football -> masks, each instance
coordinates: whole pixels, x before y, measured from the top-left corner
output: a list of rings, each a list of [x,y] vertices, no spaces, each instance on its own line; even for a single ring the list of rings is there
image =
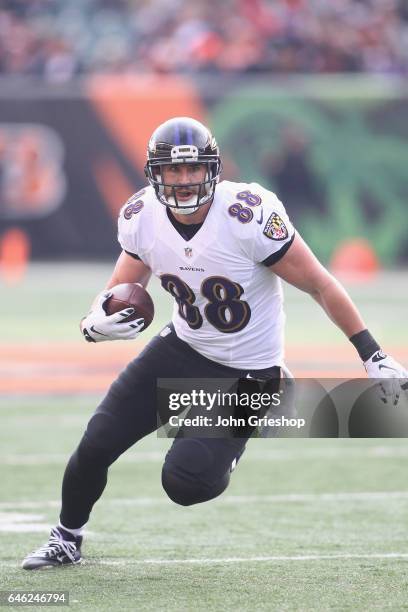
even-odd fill
[[[147,328],[152,322],[154,315],[154,304],[148,292],[139,283],[123,283],[108,289],[113,295],[108,298],[104,304],[104,310],[108,316],[126,308],[133,307],[136,311],[124,319],[123,322],[130,322],[143,316],[145,322],[143,330]]]

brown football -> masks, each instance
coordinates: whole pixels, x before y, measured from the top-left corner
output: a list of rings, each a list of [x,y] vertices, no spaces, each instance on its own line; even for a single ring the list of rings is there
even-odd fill
[[[148,292],[138,283],[121,283],[109,289],[113,296],[108,298],[104,304],[104,309],[107,315],[113,314],[121,310],[131,307],[135,309],[134,313],[123,319],[125,323],[143,317],[145,322],[143,330],[147,328],[152,322],[154,315],[154,304]]]

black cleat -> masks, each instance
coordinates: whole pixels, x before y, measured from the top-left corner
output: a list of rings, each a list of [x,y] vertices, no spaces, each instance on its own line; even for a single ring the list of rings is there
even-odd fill
[[[51,531],[48,543],[34,551],[25,558],[22,564],[22,569],[31,570],[77,564],[81,563],[81,551],[82,537],[75,537],[70,534],[59,527],[54,527]]]

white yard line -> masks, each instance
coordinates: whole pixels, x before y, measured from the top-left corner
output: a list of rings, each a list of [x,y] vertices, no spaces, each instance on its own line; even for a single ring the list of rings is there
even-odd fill
[[[133,559],[128,558],[95,560],[89,559],[84,561],[84,565],[92,566],[96,567],[101,565],[127,567],[137,565],[211,565],[220,564],[272,562],[305,561],[326,561],[349,560],[403,560],[408,559],[408,552],[390,552],[388,553],[367,553],[357,554],[351,553],[329,554],[322,554],[275,556],[230,557],[222,558],[198,558],[176,559]],[[20,562],[0,562],[0,567],[19,569]]]
[[[22,465],[24,466],[37,465],[66,464],[71,453],[62,454],[64,453],[20,454],[13,454],[0,454],[0,460],[3,465],[17,466]],[[155,462],[164,461],[164,457],[166,452],[164,449],[162,452],[157,451],[136,453],[123,456],[120,460],[123,462],[135,463],[148,462]]]
[[[136,565],[140,565],[149,564],[153,565],[182,564],[192,564],[205,565],[239,563],[267,562],[302,561],[339,560],[350,560],[354,559],[359,560],[404,559],[408,559],[408,553],[401,553],[393,552],[391,553],[368,553],[358,554],[348,553],[340,554],[304,555],[282,556],[265,556],[243,557],[211,558],[169,559],[152,559],[134,560],[136,559],[111,560],[107,559],[98,561],[96,564],[115,566]]]
[[[46,532],[50,530],[50,526],[46,523],[42,522],[45,517],[41,514],[34,514],[23,512],[10,511],[10,512],[0,511],[0,533],[17,533]]]
[[[0,511],[9,511],[21,509],[32,510],[42,509],[47,508],[58,508],[61,502],[57,500],[53,501],[46,500],[40,501],[18,500],[20,501],[10,501],[0,502]]]
[[[395,500],[408,500],[408,491],[394,491],[388,492],[355,492],[333,493],[297,493],[262,495],[241,495],[233,496],[229,495],[221,496],[213,502],[222,505],[229,504],[280,503],[306,503],[337,502],[341,501],[362,502],[377,502]],[[161,498],[157,497],[152,498],[146,497],[138,498],[119,498],[106,500],[109,504],[128,506],[159,505],[170,502],[166,497]]]
[[[381,445],[367,448],[363,447],[347,449],[343,446],[339,448],[304,449],[300,451],[295,448],[282,450],[278,449],[253,450],[249,448],[245,455],[245,461],[288,460],[303,460],[320,458],[335,459],[340,457],[348,459],[353,458],[408,458],[408,447],[404,446],[397,447]],[[6,453],[0,455],[0,461],[2,465],[16,466],[21,465],[34,465],[65,464],[68,460],[71,453],[34,453],[26,454]],[[167,448],[160,451],[142,451],[123,455],[118,461],[125,463],[163,462]]]
[[[391,500],[408,500],[408,491],[376,491],[372,492],[349,492],[327,493],[289,493],[285,494],[234,496],[230,495],[220,496],[213,504],[224,505],[232,504],[277,503],[310,503],[333,502],[383,502],[387,503]],[[175,505],[163,493],[162,497],[106,498],[101,501],[101,505],[128,506],[142,506]],[[28,510],[48,508],[59,508],[61,502],[57,500],[31,501],[23,501],[14,501],[0,502],[0,511],[11,511],[19,509],[24,509]]]

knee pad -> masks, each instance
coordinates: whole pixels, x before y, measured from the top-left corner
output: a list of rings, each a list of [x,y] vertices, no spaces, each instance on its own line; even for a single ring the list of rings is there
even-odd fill
[[[193,439],[181,439],[175,441],[166,457],[162,472],[162,485],[170,499],[176,503],[186,506],[207,501],[221,494],[229,484],[230,470],[220,475],[216,473],[215,459],[209,447],[199,440]]]

